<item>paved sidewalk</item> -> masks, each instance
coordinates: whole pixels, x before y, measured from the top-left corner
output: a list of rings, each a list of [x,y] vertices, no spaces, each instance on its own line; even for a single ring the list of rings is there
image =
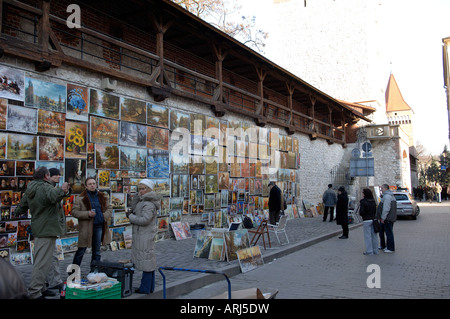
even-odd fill
[[[324,240],[341,234],[341,227],[334,222],[322,222],[322,216],[314,218],[304,218],[288,220],[287,228],[290,244],[280,246],[275,236],[271,237],[272,248],[263,249],[261,238],[259,243],[265,264],[266,263]],[[216,261],[193,257],[196,238],[179,241],[173,240],[160,241],[156,244],[157,266],[222,271],[230,277],[240,274],[240,268],[237,260],[231,262],[223,261]],[[174,298],[217,281],[223,281],[224,277],[220,275],[213,275],[190,272],[170,271],[164,271],[166,278],[167,298]],[[157,299],[163,297],[163,282],[161,274],[156,270],[156,285],[154,293],[149,295],[133,294],[126,299]],[[131,259],[131,250],[124,250],[112,251],[102,251],[102,261],[114,261]],[[65,269],[72,263],[73,253],[65,255],[64,261],[60,261],[60,269],[63,281],[67,278]],[[24,277],[25,282],[28,286],[31,275],[32,265],[17,266]],[[89,265],[92,255],[86,252],[81,267],[82,276],[86,276],[89,272]],[[136,270],[133,279],[133,288],[139,288],[142,272]],[[362,224],[350,225],[350,229],[361,226]],[[284,239],[282,234],[280,240]]]

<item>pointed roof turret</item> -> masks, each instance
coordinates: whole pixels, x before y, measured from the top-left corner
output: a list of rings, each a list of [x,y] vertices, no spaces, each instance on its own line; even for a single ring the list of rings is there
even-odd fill
[[[404,100],[401,93],[397,83],[392,73],[391,74],[388,83],[385,95],[386,105],[386,112],[408,111],[412,111],[414,113],[412,109]]]

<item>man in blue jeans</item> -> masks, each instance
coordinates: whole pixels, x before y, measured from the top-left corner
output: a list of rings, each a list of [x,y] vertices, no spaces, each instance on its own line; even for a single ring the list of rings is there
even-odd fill
[[[377,212],[377,217],[380,221],[381,225],[381,229],[379,233],[380,239],[380,244],[382,250],[386,253],[391,253],[395,251],[395,246],[393,230],[393,225],[397,218],[397,203],[395,198],[392,192],[387,184],[383,184],[381,187],[382,197],[381,201],[380,206]],[[384,234],[386,234],[386,241],[385,239]]]

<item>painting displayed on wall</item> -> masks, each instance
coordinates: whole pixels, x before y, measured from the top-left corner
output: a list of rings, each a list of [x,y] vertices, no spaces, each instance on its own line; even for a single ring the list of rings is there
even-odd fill
[[[146,115],[146,102],[130,98],[122,97],[120,99],[121,115],[121,119],[125,121],[144,123],[145,125],[147,116]]]
[[[56,135],[65,136],[65,124],[66,114],[64,113],[55,112],[38,109],[38,132],[41,133]]]
[[[0,98],[11,99],[13,100],[24,101],[25,94],[24,77],[24,71],[2,65],[0,65]]]
[[[120,103],[120,97],[108,93],[93,89],[90,89],[89,104],[89,113],[96,115],[107,117],[115,119],[119,119]]]
[[[37,137],[35,136],[9,133],[7,141],[7,155],[8,159],[23,160],[36,160],[37,144]]]
[[[165,128],[169,128],[169,111],[167,107],[157,105],[149,103],[147,103],[147,124],[151,125]]]
[[[89,103],[88,94],[88,88],[83,86],[67,83],[67,111],[66,115],[67,119],[70,119],[82,121],[88,121],[88,101]]]
[[[125,169],[139,171],[145,171],[147,164],[147,151],[146,149],[130,147],[122,146],[120,148],[120,169]]]
[[[120,126],[119,144],[129,146],[142,147],[146,147],[147,143],[147,128],[145,125],[141,125],[134,123],[127,122],[121,121]]]
[[[39,154],[38,159],[45,161],[64,161],[64,139],[62,138],[39,136]]]
[[[178,128],[184,128],[187,130],[191,129],[190,128],[190,115],[186,113],[180,112],[175,110],[171,110],[170,113],[170,130],[172,131]]]
[[[85,187],[86,173],[86,160],[78,159],[67,159],[66,157],[65,163],[65,167],[64,178],[66,183],[67,181],[72,190],[72,194],[79,194],[84,191]]]
[[[148,149],[147,166],[147,177],[152,178],[169,178],[169,151],[160,150]]]
[[[65,134],[66,144],[65,148],[66,154],[66,158],[81,158],[86,159],[87,143],[87,123],[74,122],[70,121],[66,121],[65,128]]]
[[[119,150],[117,145],[111,145],[101,144],[95,143],[95,164],[97,169],[119,169]]]
[[[26,77],[25,80],[25,106],[34,107],[51,111],[62,112],[66,112],[66,86],[32,78]]]
[[[0,98],[0,128],[1,130],[5,130],[6,129],[7,115],[7,108],[8,100],[4,98]]]
[[[115,144],[118,144],[118,126],[119,122],[114,120],[99,117],[91,116],[90,120],[91,127],[90,134],[91,132],[90,141],[94,143]]]
[[[169,144],[169,130],[148,126],[147,127],[147,148],[166,150],[168,150]]]
[[[32,109],[16,105],[9,105],[7,115],[7,127],[6,125],[7,130],[25,133],[36,134],[37,132],[37,125],[38,127],[37,120],[38,120],[37,109]]]

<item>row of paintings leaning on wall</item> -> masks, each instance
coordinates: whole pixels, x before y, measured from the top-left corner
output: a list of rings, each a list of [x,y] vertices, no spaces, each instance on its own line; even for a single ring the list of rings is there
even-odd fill
[[[70,212],[74,197],[83,191],[86,177],[96,177],[100,190],[108,193],[114,208],[113,237],[125,237],[130,231],[125,214],[127,204],[135,193],[140,179],[149,178],[155,183],[153,189],[163,195],[162,209],[158,213],[158,238],[167,238],[170,224],[189,216],[191,221],[207,221],[209,225],[226,226],[228,217],[250,214],[258,222],[258,216],[267,213],[268,191],[268,180],[277,180],[290,204],[299,193],[297,170],[300,164],[298,138],[280,135],[278,129],[261,128],[240,120],[220,120],[204,114],[190,113],[70,83],[53,83],[38,79],[39,75],[0,64],[0,188],[1,208],[0,231],[0,255],[16,264],[31,261],[30,244],[24,231],[29,225],[31,215],[14,218],[12,213],[37,167],[58,168],[61,174],[60,183],[67,181],[71,186],[74,195],[63,201],[67,222],[67,238],[61,238],[61,253],[72,251],[76,245],[77,221]],[[127,240],[113,240],[120,243],[116,248],[125,248]]]

